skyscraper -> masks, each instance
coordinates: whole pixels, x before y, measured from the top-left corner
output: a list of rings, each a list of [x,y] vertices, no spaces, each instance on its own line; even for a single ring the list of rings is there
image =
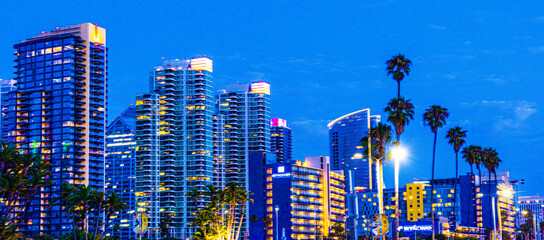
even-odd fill
[[[380,122],[380,115],[370,115],[370,109],[363,109],[338,118],[328,124],[329,130],[329,137],[331,165],[331,170],[343,170],[345,175],[346,198],[347,216],[346,227],[354,236],[358,235],[357,228],[359,215],[357,207],[358,201],[357,191],[367,189],[375,189],[377,185],[376,178],[376,169],[364,154],[365,149],[361,144],[361,139],[368,136],[370,128]]]
[[[343,116],[334,120],[328,124],[329,130],[330,155],[331,161],[331,170],[345,170],[347,179],[349,174],[347,171],[351,171],[353,184],[354,187],[359,187],[370,188],[370,177],[375,177],[368,159],[364,157],[364,149],[361,145],[361,139],[368,136],[369,129],[379,123],[381,118],[379,115],[370,115],[370,109],[364,109]],[[348,180],[346,180],[348,188],[350,184]],[[371,181],[375,184],[375,181]]]
[[[106,224],[107,230],[105,236],[116,236],[122,239],[129,239],[136,238],[133,229],[132,222],[135,209],[135,197],[134,193],[135,183],[135,162],[136,158],[135,153],[136,141],[135,143],[136,114],[135,107],[131,105],[127,108],[108,126],[106,134],[106,189],[107,193],[114,192],[120,196],[127,205],[126,209],[113,215],[110,222]],[[119,228],[119,231],[113,231],[116,224]]]
[[[161,66],[157,66],[151,74],[150,85],[150,93],[138,95],[136,103],[136,141],[137,145],[136,154],[136,193],[137,210],[146,212],[149,216],[149,227],[158,231],[151,231],[145,235],[156,239],[160,237],[158,232],[160,222],[167,214],[173,218],[169,228],[170,236],[184,239],[193,235],[195,228],[191,224],[197,211],[194,201],[185,194],[195,188],[199,189],[213,182],[213,124],[212,59],[203,57],[187,60],[166,60]],[[202,199],[199,204],[204,204]]]
[[[249,169],[250,153],[270,153],[270,85],[262,81],[247,84],[231,84],[224,90],[220,90],[216,96],[216,110],[214,122],[214,168],[216,171],[214,177],[215,184],[222,188],[227,184],[231,182],[235,182],[242,188],[249,192],[249,177],[251,169]],[[249,203],[245,209],[245,214],[242,228],[246,231],[249,224]]]
[[[248,165],[249,153],[256,152],[270,152],[270,85],[265,82],[255,82],[251,84],[231,84],[224,90],[220,90],[216,96],[216,117],[215,140],[217,144],[214,147],[214,157],[216,160],[216,170],[225,174],[223,177],[215,177],[219,186],[225,186],[225,184],[232,181],[236,182],[247,189],[247,181],[249,172]]]
[[[40,233],[46,233],[55,236],[68,232],[72,227],[66,212],[58,206],[49,207],[49,203],[58,196],[62,183],[81,184],[102,190],[104,186],[104,142],[106,110],[107,53],[105,29],[89,23],[56,29],[25,40],[15,45],[16,53],[16,78],[18,89],[9,93],[3,101],[3,139],[11,143],[22,152],[33,152],[42,155],[42,160],[50,162],[52,174],[49,179],[54,183],[50,186],[42,188],[37,194],[41,198],[32,202],[28,210],[27,219],[19,228],[27,237]]]
[[[292,131],[287,125],[287,121],[283,119],[279,118],[275,118],[270,120],[271,134],[271,151],[275,153],[277,157],[277,162],[288,162],[292,160]]]

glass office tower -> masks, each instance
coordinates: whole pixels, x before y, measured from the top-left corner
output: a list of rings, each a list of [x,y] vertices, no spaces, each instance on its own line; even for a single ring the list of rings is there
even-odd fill
[[[375,177],[370,163],[363,153],[364,149],[361,145],[361,139],[368,136],[370,128],[380,122],[381,117],[378,115],[370,115],[370,109],[364,109],[343,116],[335,120],[328,124],[329,130],[329,137],[331,165],[331,170],[345,170],[347,179],[351,170],[353,186],[357,187],[370,188],[370,177]],[[348,187],[351,181],[346,180]],[[377,182],[373,181],[374,187]]]
[[[132,225],[135,208],[135,198],[134,194],[135,182],[135,150],[136,144],[135,140],[136,118],[135,106],[131,105],[126,109],[108,126],[106,134],[106,191],[109,193],[114,192],[120,196],[127,206],[122,212],[115,212],[111,219],[107,224],[107,230],[105,236],[115,236],[121,239],[129,239],[136,238]]]
[[[106,108],[107,54],[105,29],[89,23],[86,23],[43,33],[14,45],[16,58],[15,72],[18,89],[9,93],[3,101],[4,111],[2,131],[4,140],[12,143],[22,153],[33,152],[42,155],[42,160],[50,162],[52,174],[49,178],[54,184],[43,188],[36,194],[40,197],[27,210],[27,219],[20,227],[20,231],[27,236],[43,233],[58,236],[71,230],[72,224],[65,211],[58,206],[49,207],[49,203],[58,196],[62,183],[83,184],[102,190],[104,186],[104,144]]]
[[[360,215],[358,209],[358,196],[356,192],[367,189],[375,189],[377,185],[376,178],[376,169],[364,154],[364,148],[361,144],[361,139],[368,136],[370,128],[380,122],[380,115],[370,116],[370,109],[363,109],[358,111],[348,114],[336,119],[328,124],[329,130],[330,156],[332,170],[343,170],[345,175],[346,183],[346,199],[347,215],[346,228],[352,235],[357,236],[358,219]]]
[[[8,80],[4,80],[0,79],[0,102],[2,105],[1,110],[2,108],[2,113],[4,113],[4,109],[8,110],[8,106],[3,104],[2,101],[3,98],[4,100],[7,96],[8,97],[9,92],[10,92],[16,89],[16,80],[12,79]],[[1,116],[0,119],[0,129],[2,125],[1,119],[3,118]]]
[[[271,151],[275,153],[277,157],[277,162],[288,162],[292,160],[292,131],[287,125],[287,121],[283,119],[279,118],[275,118],[270,120],[271,134]]]
[[[191,237],[196,228],[190,225],[196,215],[197,209],[192,199],[185,194],[195,188],[199,189],[213,183],[213,161],[212,157],[213,139],[213,121],[212,60],[204,57],[187,60],[166,60],[161,66],[157,66],[151,74],[150,83],[150,93],[137,96],[136,107],[136,141],[137,145],[136,154],[136,193],[137,211],[145,211],[149,216],[149,228],[157,231],[149,231],[144,237],[156,239],[160,238],[158,231],[161,220],[168,214],[173,218],[169,228],[170,237],[185,239]],[[204,206],[204,200],[200,200],[198,206]]]

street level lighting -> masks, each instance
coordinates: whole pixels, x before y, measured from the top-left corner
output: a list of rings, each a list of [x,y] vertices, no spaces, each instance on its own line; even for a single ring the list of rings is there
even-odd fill
[[[276,221],[276,240],[279,240],[278,235],[279,237],[278,232],[278,216],[279,206],[277,205],[275,205]]]
[[[394,236],[398,236],[396,232],[399,225],[399,170],[400,166],[399,162],[405,159],[407,155],[407,150],[397,142],[396,144],[395,142],[395,146],[391,151],[391,156],[394,160],[394,165],[395,165],[394,169],[395,175],[395,219],[394,232],[395,230]]]
[[[533,227],[535,239],[539,239],[537,233],[537,229],[535,228],[537,228],[535,216],[533,213],[532,219],[533,223]],[[525,216],[529,213],[527,212],[529,211],[525,210],[521,212],[523,213],[522,214]]]

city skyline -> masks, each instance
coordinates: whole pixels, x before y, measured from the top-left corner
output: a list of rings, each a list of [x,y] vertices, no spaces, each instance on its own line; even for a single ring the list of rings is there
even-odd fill
[[[7,29],[6,38],[0,40],[0,78],[13,78],[13,44],[29,36],[52,30],[57,22],[59,27],[87,22],[91,22],[108,29],[108,46],[115,50],[110,53],[110,77],[108,117],[110,121],[129,104],[135,102],[135,95],[146,91],[148,72],[165,57],[169,59],[190,56],[207,55],[215,61],[215,80],[217,89],[235,81],[249,83],[253,80],[266,80],[272,84],[272,117],[281,117],[290,121],[294,134],[295,159],[302,159],[306,156],[328,155],[327,123],[338,117],[363,108],[370,108],[374,113],[382,115],[381,110],[395,93],[395,82],[386,76],[384,63],[391,55],[403,52],[414,61],[413,73],[403,81],[403,93],[416,104],[416,118],[407,129],[405,134],[412,157],[408,163],[401,164],[401,183],[406,183],[415,178],[429,178],[432,141],[431,132],[422,126],[421,116],[425,108],[436,102],[449,109],[452,115],[445,127],[439,131],[439,143],[437,153],[437,174],[441,176],[453,176],[454,153],[444,138],[447,129],[459,125],[469,130],[466,142],[496,148],[504,162],[499,170],[510,170],[514,179],[525,179],[526,184],[519,187],[522,195],[533,195],[544,192],[543,187],[538,184],[540,169],[530,167],[543,159],[537,152],[542,141],[541,104],[538,93],[543,84],[537,80],[543,70],[536,67],[544,52],[538,42],[538,29],[544,22],[535,10],[528,5],[514,12],[512,21],[508,20],[507,5],[496,6],[478,5],[441,8],[443,16],[452,16],[465,7],[455,23],[436,13],[427,15],[431,24],[419,25],[414,31],[423,37],[410,36],[408,31],[394,27],[392,20],[382,23],[388,31],[376,29],[382,19],[376,15],[388,14],[385,9],[414,8],[407,4],[386,3],[353,6],[353,10],[347,10],[345,19],[319,19],[302,12],[303,18],[295,19],[294,10],[284,9],[280,6],[271,6],[270,19],[261,20],[257,13],[251,13],[250,7],[263,7],[255,3],[237,10],[243,19],[220,24],[218,19],[226,14],[211,6],[210,11],[221,13],[219,17],[195,20],[186,28],[202,33],[198,29],[210,24],[215,27],[201,39],[189,41],[174,37],[175,42],[160,34],[167,27],[152,29],[151,25],[164,22],[161,17],[147,24],[136,18],[141,12],[126,15],[122,23],[134,21],[133,25],[115,24],[116,18],[107,17],[115,8],[105,8],[103,17],[93,5],[80,16],[73,15],[36,17],[32,23],[6,12],[9,20],[1,25]],[[269,47],[274,41],[278,43],[276,56],[250,42],[245,47],[237,46],[225,47],[219,35],[227,33],[216,26],[225,26],[232,33],[227,42],[236,42],[245,27],[265,36],[251,38]],[[342,33],[338,39],[327,36],[320,29],[329,34],[353,28],[369,33]],[[386,164],[385,173],[387,187],[392,186],[392,164]],[[312,10],[315,16],[328,11],[318,9],[329,5],[322,4]],[[334,39],[334,45],[348,44],[354,49],[340,48],[327,44]],[[285,26],[290,21],[300,24],[316,22],[310,26]],[[227,25],[244,21],[248,24],[241,29]],[[336,31],[321,29],[336,27],[336,23],[349,25]],[[366,14],[371,21],[364,23],[365,18],[359,18],[356,9]],[[343,6],[327,9],[337,17]],[[408,17],[408,23],[419,23],[423,17]],[[284,21],[271,15],[286,10]],[[191,3],[188,9],[197,9],[205,6]],[[201,9],[194,13],[184,12],[188,17],[196,17]],[[283,42],[282,36],[293,45],[302,49],[296,49]],[[461,164],[461,174],[468,171],[467,164]],[[179,23],[165,22],[166,26],[179,27]],[[59,11],[67,11],[70,7],[58,5]],[[163,9],[146,5],[152,12]],[[417,6],[429,11],[433,5],[429,6]],[[293,34],[302,38],[297,40],[286,34]],[[463,94],[450,93],[451,89],[456,89]],[[488,37],[474,36],[479,31]],[[154,44],[141,47],[142,41]],[[15,28],[8,24],[16,22],[19,26]],[[291,101],[295,95],[301,101]],[[293,8],[305,7],[294,3]],[[139,24],[150,28],[134,27]],[[5,9],[14,8],[7,3]],[[254,24],[248,20],[260,20]]]

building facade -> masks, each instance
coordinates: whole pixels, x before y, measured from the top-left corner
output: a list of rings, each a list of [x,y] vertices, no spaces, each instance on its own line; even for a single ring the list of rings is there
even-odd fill
[[[283,119],[279,118],[275,118],[270,120],[271,136],[271,151],[275,152],[277,157],[277,162],[288,162],[292,160],[293,153],[292,152],[292,144],[293,140],[292,131],[287,125],[287,121]]]
[[[115,192],[128,206],[121,212],[116,212],[111,218],[110,222],[107,223],[107,228],[105,236],[115,236],[121,239],[131,239],[136,238],[132,225],[135,208],[135,184],[136,178],[135,174],[136,158],[135,150],[136,146],[135,136],[136,122],[136,108],[131,105],[126,109],[117,117],[113,121],[108,127],[106,133],[106,193]]]
[[[347,216],[346,229],[353,234],[357,231],[358,221],[357,223],[358,216],[357,212],[358,206],[358,197],[357,192],[363,190],[367,190],[371,191],[377,187],[376,176],[376,167],[365,157],[364,148],[361,144],[361,140],[369,134],[370,128],[377,125],[380,121],[380,115],[370,115],[370,109],[363,109],[338,118],[328,124],[329,132],[330,161],[332,170],[340,170],[344,171],[346,178],[346,190],[347,194],[346,199]]]
[[[161,237],[158,231],[160,222],[167,214],[173,218],[169,228],[169,236],[184,239],[193,235],[195,228],[190,225],[196,214],[198,207],[205,204],[204,200],[200,200],[197,204],[185,194],[193,189],[200,189],[209,184],[213,184],[213,109],[212,60],[204,57],[187,60],[165,60],[162,66],[157,66],[151,74],[150,83],[150,93],[138,95],[136,100],[136,193],[137,211],[145,211],[149,216],[149,228],[156,230],[147,232],[146,237],[157,239]]]
[[[249,160],[251,153],[257,153],[270,152],[270,84],[262,81],[246,84],[239,83],[228,85],[226,89],[218,91],[215,101],[214,130],[214,149],[213,153],[214,163],[214,181],[217,187],[224,188],[229,182],[234,182],[247,191],[250,191],[249,181],[250,175]],[[245,233],[248,233],[249,220],[249,206],[246,206],[244,220],[242,228]]]
[[[311,161],[302,163],[298,161],[292,164],[282,163],[270,164],[266,166],[266,186],[265,209],[266,215],[271,221],[270,225],[265,226],[266,239],[315,239],[328,236],[330,229],[335,223],[344,224],[345,207],[344,177],[340,172],[328,171],[323,168],[310,167]],[[321,157],[313,157],[313,160],[319,161]]]
[[[2,111],[2,116],[4,115],[4,111],[9,109],[7,105],[4,106],[2,100],[3,99],[8,97],[9,92],[10,92],[16,89],[16,81],[15,79],[5,80],[0,79],[0,104],[3,106],[0,108]],[[2,125],[2,118],[4,117],[0,117],[0,129]]]
[[[89,23],[56,29],[25,40],[14,45],[16,58],[15,72],[18,89],[10,92],[2,99],[3,113],[2,130],[3,140],[10,142],[22,153],[34,152],[41,155],[43,160],[50,162],[52,174],[49,178],[54,184],[41,189],[37,194],[40,198],[33,202],[28,210],[27,219],[20,227],[20,231],[27,236],[43,233],[55,236],[69,232],[72,228],[71,220],[60,206],[49,207],[49,203],[61,192],[61,184],[65,183],[86,185],[99,190],[104,188],[104,144],[106,109],[107,54],[105,29]]]
[[[521,212],[522,213],[518,215],[519,217],[519,221],[518,219],[519,224],[524,224],[527,220],[522,212],[527,211],[529,211],[530,210],[533,214],[534,219],[535,217],[535,222],[538,224],[542,222],[544,222],[544,197],[538,195],[536,196],[520,196],[518,200],[519,212]]]

